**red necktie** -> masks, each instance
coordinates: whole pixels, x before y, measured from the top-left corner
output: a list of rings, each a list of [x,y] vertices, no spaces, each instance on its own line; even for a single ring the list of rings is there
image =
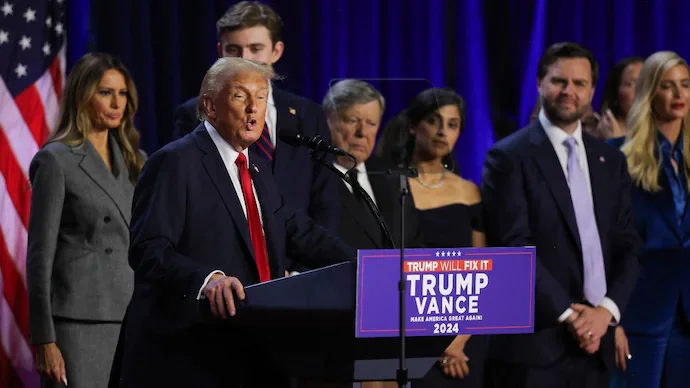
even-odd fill
[[[273,159],[274,151],[274,147],[272,142],[270,136],[267,124],[265,123],[262,133],[259,139],[254,143],[252,145],[257,153],[271,162]]]
[[[254,250],[260,281],[264,282],[271,279],[267,250],[257,204],[254,196],[251,178],[247,163],[246,155],[240,153],[236,160],[236,164],[239,168],[242,190],[245,201],[247,213],[247,217],[253,249]]]

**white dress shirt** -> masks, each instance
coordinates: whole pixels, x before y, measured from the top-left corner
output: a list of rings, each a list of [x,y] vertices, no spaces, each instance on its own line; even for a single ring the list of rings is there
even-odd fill
[[[371,198],[376,205],[376,199],[373,192],[373,189],[369,180],[366,168],[365,163],[360,163],[355,169],[358,171],[357,180],[359,184]],[[348,169],[340,165],[336,162],[333,162],[334,167],[335,167],[344,174],[347,173]],[[353,190],[350,184],[343,181],[343,182],[352,194]]]
[[[242,189],[239,172],[239,168],[235,162],[240,154],[224,140],[213,126],[208,121],[204,121],[205,128],[219,152],[222,160],[230,178],[246,218],[247,212],[246,203]],[[223,271],[219,270],[215,270],[207,276],[198,293],[197,299],[203,298],[202,292],[213,274],[219,273],[225,275]],[[253,182],[252,187],[260,218],[263,226],[263,219],[260,205]],[[247,159],[247,164],[251,167],[249,158],[248,149],[241,151]]]
[[[566,179],[569,185],[567,164],[568,158],[568,150],[564,143],[567,139],[571,137],[575,138],[577,144],[576,149],[578,163],[585,175],[588,188],[588,192],[593,204],[593,197],[591,187],[591,180],[589,172],[586,151],[582,137],[582,125],[579,121],[575,131],[570,135],[549,121],[542,109],[539,113],[538,118],[555,150]],[[609,311],[612,315],[615,322],[619,322],[620,318],[620,311],[615,302],[608,297],[604,297],[599,305]],[[559,316],[558,321],[563,323],[573,312],[572,308],[568,308]]]
[[[271,142],[275,149],[277,142],[277,109],[274,102],[272,85],[269,82],[269,91],[267,104],[267,108],[265,120],[270,136]]]

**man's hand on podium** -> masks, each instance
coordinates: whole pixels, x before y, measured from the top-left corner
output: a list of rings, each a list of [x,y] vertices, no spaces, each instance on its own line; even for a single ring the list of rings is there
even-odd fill
[[[239,279],[229,276],[225,276],[219,273],[212,275],[210,280],[204,289],[203,293],[209,302],[211,313],[216,317],[226,319],[230,316],[234,316],[236,312],[233,295],[237,295],[238,300],[245,300],[245,295],[244,288]]]

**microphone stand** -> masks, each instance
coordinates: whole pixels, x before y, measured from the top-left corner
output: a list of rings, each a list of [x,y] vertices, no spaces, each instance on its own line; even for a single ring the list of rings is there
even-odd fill
[[[405,388],[409,381],[406,360],[405,306],[406,284],[404,276],[405,223],[405,210],[406,200],[410,193],[408,177],[414,177],[418,176],[417,170],[413,168],[390,168],[386,170],[368,172],[368,175],[397,175],[399,179],[400,207],[400,220],[401,224],[400,233],[400,259],[398,289],[399,293],[399,339],[400,343],[399,366],[396,372],[396,380],[399,388]],[[312,150],[311,156],[318,162],[332,171],[344,181],[350,184],[352,188],[364,197],[368,205],[369,209],[377,220],[386,240],[388,241],[389,248],[394,249],[395,245],[394,241],[380,211],[371,198],[361,186],[356,182],[351,182],[349,178],[330,163],[325,160],[325,152],[320,153],[316,150]],[[350,154],[350,158],[357,164],[357,160]]]
[[[408,177],[414,177],[418,176],[417,170],[413,168],[395,168],[382,171],[373,171],[368,175],[397,175],[399,179],[400,209],[401,209],[400,216],[401,227],[400,232],[400,259],[398,289],[399,291],[399,336],[400,346],[399,367],[396,374],[396,379],[399,388],[404,388],[409,381],[408,372],[406,365],[406,336],[405,329],[406,325],[405,318],[405,308],[406,284],[404,274],[405,224],[405,211],[406,201],[410,193]]]

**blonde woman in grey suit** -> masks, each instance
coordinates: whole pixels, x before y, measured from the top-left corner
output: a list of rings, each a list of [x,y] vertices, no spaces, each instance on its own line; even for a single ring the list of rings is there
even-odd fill
[[[36,346],[36,367],[42,377],[42,387],[90,387],[106,387],[121,325],[133,288],[133,272],[128,264],[129,226],[134,185],[146,157],[139,149],[139,135],[132,122],[137,106],[137,95],[130,74],[120,61],[106,54],[90,53],[81,58],[74,66],[67,80],[57,132],[35,156],[30,167],[30,177],[33,188],[29,229],[27,261],[27,281],[29,297],[29,322],[31,343]]]

